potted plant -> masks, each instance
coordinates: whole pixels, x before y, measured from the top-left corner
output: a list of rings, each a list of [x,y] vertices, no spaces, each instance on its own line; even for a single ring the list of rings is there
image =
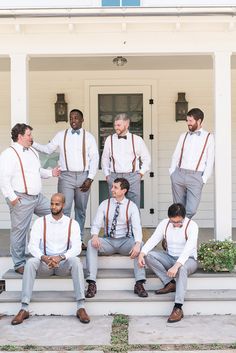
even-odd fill
[[[202,266],[205,271],[212,271],[216,272],[221,271],[227,271],[231,272],[234,270],[236,263],[236,243],[230,240],[219,241],[213,240],[209,240],[211,241],[205,243],[201,243],[198,252],[198,259]]]

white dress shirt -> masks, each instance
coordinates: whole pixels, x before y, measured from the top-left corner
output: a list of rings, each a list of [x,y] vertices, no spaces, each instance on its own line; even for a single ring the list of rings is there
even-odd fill
[[[139,211],[136,205],[130,200],[128,211],[129,229],[129,237],[133,234],[135,241],[142,242],[142,230]],[[104,200],[99,206],[94,220],[91,229],[91,235],[98,235],[101,228],[104,227],[104,232],[107,232],[106,225],[106,217],[108,204],[108,200]],[[126,215],[127,205],[129,200],[125,197],[120,203],[120,207],[119,214],[117,220],[116,230],[113,238],[119,238],[127,236],[127,222]],[[111,198],[110,201],[109,212],[108,217],[108,234],[110,234],[111,227],[115,212],[116,206],[117,206],[117,202],[115,198]]]
[[[173,224],[169,223],[166,234],[167,247],[167,251],[171,256],[178,257],[177,261],[183,265],[184,265],[188,258],[193,257],[197,260],[197,248],[198,230],[198,226],[195,222],[191,220],[188,226],[187,231],[187,242],[185,236],[185,230],[189,220],[186,216],[182,227],[174,227]],[[164,238],[166,227],[170,219],[165,219],[160,222],[152,236],[148,240],[143,247],[141,251],[146,255]]]
[[[134,159],[134,154],[132,142],[132,135],[129,131],[127,134],[127,139],[118,139],[118,135],[116,133],[112,135],[113,147],[113,156],[115,163],[115,171],[118,173],[128,173],[132,172],[133,165],[132,163]],[[151,158],[148,150],[143,139],[139,136],[134,134],[134,147],[136,156],[135,171],[139,171],[143,176],[150,168]],[[111,136],[108,136],[105,142],[101,163],[103,172],[107,177],[112,172],[114,172],[112,156],[111,145]],[[139,158],[141,161],[141,168],[140,165]]]
[[[67,251],[68,233],[70,218],[64,215],[58,220],[54,219],[51,214],[46,216],[46,256],[61,255],[61,254],[65,255],[66,259],[79,255],[81,251],[81,245],[80,228],[78,223],[74,220],[72,220],[70,242],[69,248]],[[41,256],[44,255],[44,217],[39,217],[34,223],[32,227],[28,249],[31,254],[36,258],[41,259]]]
[[[8,198],[11,202],[17,198],[15,191],[22,193],[25,193],[25,189],[20,162],[18,157],[15,151],[11,148],[7,148],[6,150],[2,152],[0,159],[0,183],[2,192],[5,198]],[[23,146],[17,143],[13,143],[12,145],[19,155],[21,159],[23,167],[27,188],[29,195],[38,195],[41,191],[42,186],[41,182],[41,178],[48,178],[52,176],[52,170],[49,170],[41,168],[38,153],[31,147],[27,150],[23,151]]]
[[[192,134],[192,135],[188,133],[187,137],[185,141],[182,159],[181,168],[191,170],[195,170],[197,166],[199,160],[208,134],[206,130],[200,129],[201,134],[199,136],[196,134]],[[211,175],[213,169],[214,161],[214,138],[212,134],[209,137],[204,153],[199,166],[198,171],[201,171],[203,173],[202,178],[205,184],[207,180]],[[180,160],[182,146],[186,133],[182,133],[180,137],[173,155],[172,158],[171,166],[169,170],[170,174],[172,174],[178,165]]]
[[[84,170],[83,159],[83,130],[81,127],[79,136],[77,133],[72,134],[72,130],[73,129],[69,128],[66,137],[66,150],[67,162],[69,171],[78,172],[84,171],[89,171],[88,178],[94,179],[98,168],[99,157],[97,145],[94,137],[90,132],[85,131],[85,143],[86,165]],[[34,141],[33,147],[39,151],[47,154],[51,154],[59,148],[60,155],[59,158],[59,164],[63,172],[67,170],[65,159],[64,148],[64,141],[65,131],[59,131],[54,137],[48,144],[44,145],[39,144]]]

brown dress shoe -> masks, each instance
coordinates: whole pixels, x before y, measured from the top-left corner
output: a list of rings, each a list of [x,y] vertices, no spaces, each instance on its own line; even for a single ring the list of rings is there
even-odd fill
[[[171,314],[168,319],[167,321],[170,323],[178,322],[179,321],[184,317],[183,310],[179,308],[174,307]]]
[[[134,287],[134,293],[138,295],[140,297],[148,297],[148,294],[145,289],[143,285],[143,283],[137,282],[136,283]]]
[[[155,291],[155,294],[166,294],[171,292],[175,292],[176,290],[176,284],[171,282],[170,282],[162,288],[158,290]]]
[[[78,308],[76,315],[78,319],[79,319],[81,323],[85,323],[85,324],[90,322],[90,319],[84,308],[80,308],[79,310]]]
[[[88,284],[88,288],[87,291],[85,295],[86,298],[93,298],[95,295],[97,291],[96,283],[95,282],[91,282]]]
[[[15,268],[15,272],[20,274],[23,275],[24,271],[24,266],[22,266],[20,267],[16,269]]]
[[[21,324],[24,320],[29,318],[29,312],[25,310],[21,309],[18,313],[13,319],[11,322],[12,325],[16,325]]]

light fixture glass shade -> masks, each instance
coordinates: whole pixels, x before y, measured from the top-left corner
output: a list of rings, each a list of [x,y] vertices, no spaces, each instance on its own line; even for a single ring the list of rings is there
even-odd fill
[[[116,64],[118,66],[123,66],[127,63],[127,59],[125,57],[121,56],[118,56],[113,59],[113,64]]]

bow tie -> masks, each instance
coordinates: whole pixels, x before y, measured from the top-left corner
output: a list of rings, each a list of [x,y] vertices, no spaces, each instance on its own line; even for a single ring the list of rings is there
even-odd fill
[[[75,133],[79,135],[80,134],[80,130],[79,129],[77,130],[72,129],[72,132],[71,130],[72,134],[76,134]]]
[[[189,132],[190,135],[194,135],[194,134],[198,136],[202,135],[201,134],[201,131],[195,131],[193,132]]]
[[[125,136],[122,136],[118,135],[118,139],[127,139],[127,138],[126,134]]]
[[[23,152],[30,150],[28,149],[30,148],[24,147],[23,148]]]

